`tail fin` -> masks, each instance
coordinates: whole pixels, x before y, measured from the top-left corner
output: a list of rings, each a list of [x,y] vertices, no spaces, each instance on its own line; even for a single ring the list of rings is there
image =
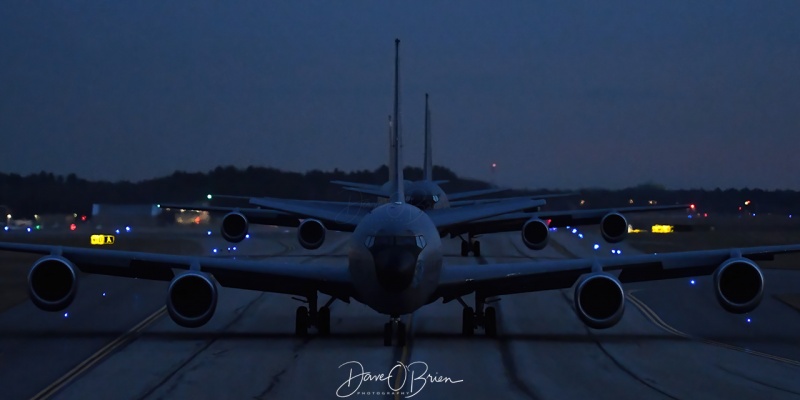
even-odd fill
[[[425,138],[424,159],[423,176],[423,180],[428,181],[432,181],[432,160],[431,137],[431,125],[430,112],[428,104],[428,95],[426,92],[425,97]]]
[[[391,181],[396,174],[395,167],[396,163],[395,159],[396,155],[394,149],[394,125],[391,113],[388,117],[388,141],[389,145],[388,148],[389,152],[388,171],[388,180]]]
[[[392,151],[392,156],[390,168],[390,173],[394,170],[390,177],[390,201],[395,202],[404,202],[405,198],[404,191],[404,182],[401,158],[401,147],[399,111],[399,48],[400,40],[396,39],[394,88],[393,123],[393,135],[391,143]]]

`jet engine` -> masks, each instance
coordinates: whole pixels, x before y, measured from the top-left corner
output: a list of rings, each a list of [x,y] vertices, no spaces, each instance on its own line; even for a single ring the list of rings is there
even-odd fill
[[[186,272],[174,278],[168,287],[167,304],[167,309],[174,322],[181,326],[191,328],[202,326],[211,319],[216,309],[218,293],[215,284],[208,275],[197,272]]]
[[[597,329],[604,329],[615,325],[621,320],[624,310],[624,293],[620,282],[613,276],[603,273],[594,273],[585,276],[578,282],[574,295],[574,303],[577,315],[587,326]]]
[[[758,306],[763,296],[764,278],[760,268],[751,260],[744,258],[731,258],[720,265],[715,272],[713,278],[716,297],[722,307],[728,312],[740,314],[750,312]]]
[[[612,212],[607,214],[602,218],[600,223],[601,233],[605,241],[609,243],[617,243],[622,241],[626,237],[628,230],[628,225],[627,221],[623,215],[615,212]]]
[[[77,277],[74,264],[65,258],[57,256],[45,256],[36,261],[28,273],[29,294],[32,301],[38,308],[47,311],[61,311],[68,307],[74,299],[77,291]]]
[[[326,229],[321,222],[315,219],[305,219],[299,226],[297,230],[298,234],[298,240],[302,247],[309,250],[313,250],[318,248],[323,244],[326,234]]]
[[[540,250],[546,247],[549,237],[549,229],[546,223],[540,219],[536,218],[532,218],[523,225],[521,232],[523,243],[529,248],[533,250]]]
[[[221,234],[226,241],[236,243],[241,242],[247,234],[249,225],[246,217],[242,214],[238,212],[231,212],[224,216],[221,225]]]

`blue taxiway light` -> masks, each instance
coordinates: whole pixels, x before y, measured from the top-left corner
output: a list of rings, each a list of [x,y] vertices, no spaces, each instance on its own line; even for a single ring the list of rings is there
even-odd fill
[[[691,285],[695,285],[696,283],[697,282],[693,279],[691,279],[690,282]]]
[[[583,239],[584,237],[582,233],[579,233],[578,236],[579,238]]]
[[[132,229],[128,226],[126,226],[125,230],[128,232],[132,231],[130,230]]]
[[[208,236],[211,236],[212,235],[212,231],[210,230],[208,230],[207,233]]]
[[[247,233],[245,236],[246,239],[249,239],[250,237],[249,233],[248,235]]]
[[[7,231],[9,231],[9,227],[7,226],[5,226],[4,230]]]
[[[68,318],[69,314],[70,313],[66,312],[63,314],[64,318]]]
[[[214,253],[217,253],[218,251],[219,250],[215,248],[211,251]]]
[[[598,248],[600,247],[599,244],[594,244],[593,249],[594,247],[594,250],[600,249]]]
[[[120,232],[119,228],[118,230],[117,228],[115,231],[116,234],[119,234]]]
[[[102,295],[104,297],[106,297],[106,292],[103,292]]]
[[[572,231],[573,234],[577,233],[577,229],[575,228],[573,228]]]
[[[747,318],[746,321],[748,324],[752,322],[751,318]]]

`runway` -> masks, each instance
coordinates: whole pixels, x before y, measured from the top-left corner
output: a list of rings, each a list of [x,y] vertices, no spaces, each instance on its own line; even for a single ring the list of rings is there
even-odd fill
[[[465,398],[554,399],[577,398],[609,399],[674,398],[800,398],[800,314],[773,295],[798,292],[800,275],[791,271],[765,270],[766,293],[761,306],[747,316],[728,314],[715,301],[709,278],[697,278],[695,286],[684,280],[625,285],[628,301],[622,322],[607,330],[586,329],[572,309],[572,289],[508,296],[495,303],[499,318],[499,338],[485,338],[479,329],[473,338],[461,337],[461,307],[457,302],[431,304],[406,319],[411,339],[404,348],[383,347],[382,330],[387,318],[360,304],[333,303],[331,337],[294,338],[294,309],[301,304],[289,296],[221,288],[216,314],[207,325],[193,330],[176,326],[163,311],[167,283],[83,275],[76,299],[67,315],[42,312],[26,302],[0,315],[0,384],[6,399],[53,398],[75,399],[96,398],[148,399],[177,398],[314,398],[416,398],[420,399]],[[589,256],[620,248],[627,255],[635,251],[623,243],[611,246],[599,239],[594,228],[583,229],[584,238],[562,230],[554,233],[549,248],[537,252],[526,249],[517,234],[482,236],[483,257],[458,257],[458,240],[445,240],[449,263],[491,263]],[[311,263],[344,264],[346,235],[330,233],[323,248],[310,253],[297,246],[294,231],[278,229],[240,245],[236,252]],[[395,372],[390,379],[345,385],[350,373],[360,373],[359,364],[373,375],[388,374],[399,361],[419,374],[426,365],[430,374],[460,382],[426,382],[409,378],[399,395],[392,395],[388,386],[400,385]],[[218,235],[200,238],[207,250],[228,247]]]

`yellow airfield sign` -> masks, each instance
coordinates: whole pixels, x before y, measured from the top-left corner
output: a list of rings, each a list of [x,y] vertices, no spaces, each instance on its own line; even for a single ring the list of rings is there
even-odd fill
[[[96,235],[91,235],[91,245],[113,245],[115,241],[115,239],[114,235],[106,235],[94,234]]]

